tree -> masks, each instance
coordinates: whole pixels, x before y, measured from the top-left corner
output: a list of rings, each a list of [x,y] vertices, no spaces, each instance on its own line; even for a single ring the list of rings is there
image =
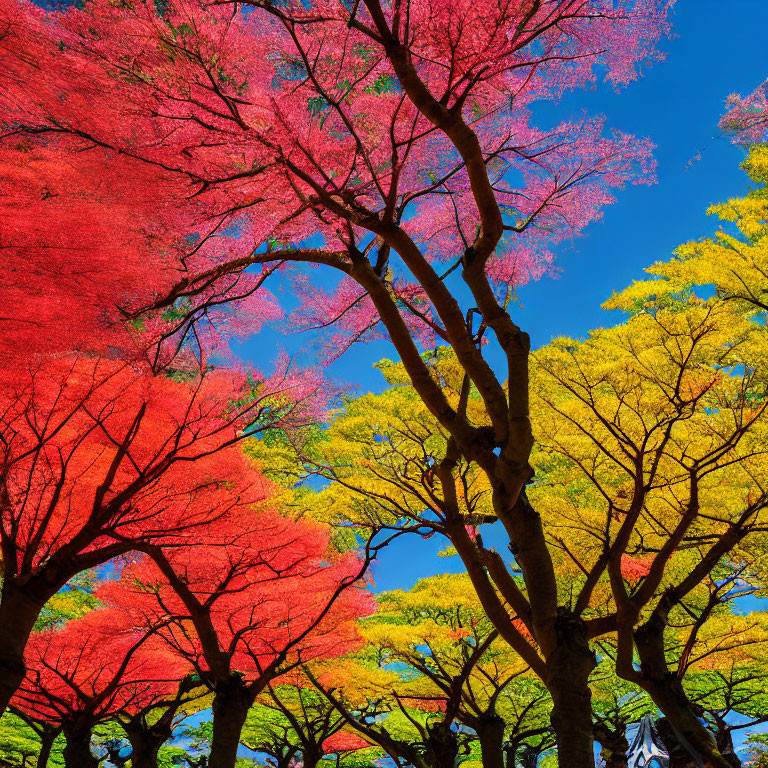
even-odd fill
[[[273,508],[232,509],[207,525],[203,537],[179,535],[170,546],[149,545],[144,548],[148,556],[126,567],[119,581],[103,587],[104,600],[129,612],[136,627],[162,626],[158,633],[169,648],[189,665],[212,693],[213,730],[209,768],[232,768],[246,715],[265,686],[280,674],[313,657],[339,655],[357,640],[353,619],[367,610],[367,596],[358,583],[369,564],[352,553],[337,553],[329,548],[327,535],[318,524],[294,522],[279,515]]]
[[[311,376],[301,381],[280,374],[271,382],[215,370],[199,376],[189,371],[182,381],[148,375],[143,370],[120,361],[81,356],[33,362],[27,371],[16,369],[0,385],[0,544],[4,566],[0,601],[0,711],[4,710],[24,674],[23,648],[45,604],[76,575],[155,539],[162,540],[209,521],[228,507],[245,504],[266,494],[268,489],[234,446],[242,438],[278,424],[285,428],[318,418],[310,401],[314,387]]]
[[[360,623],[366,643],[342,665],[321,664],[307,673],[348,724],[369,741],[377,744],[397,761],[433,768],[452,766],[455,760],[481,759],[484,766],[504,766],[504,751],[510,766],[527,747],[546,749],[551,731],[547,717],[549,705],[546,689],[528,675],[526,665],[503,643],[485,615],[466,575],[443,575],[420,580],[410,592],[397,591],[381,594],[377,612]]]
[[[364,634],[383,665],[402,670],[404,679],[394,690],[394,695],[412,705],[438,709],[449,724],[453,719],[474,732],[479,742],[482,763],[485,768],[503,767],[505,750],[512,757],[533,739],[536,744],[550,730],[545,713],[549,705],[546,691],[531,678],[526,664],[502,641],[483,611],[466,575],[442,575],[420,580],[410,591],[384,593],[379,599],[379,611],[364,623]]]
[[[617,676],[615,672],[615,649],[605,649],[604,643],[600,643],[597,655],[603,658],[595,669],[591,681],[595,740],[600,744],[601,750],[600,754],[606,768],[626,768],[628,764],[628,753],[631,744],[627,734],[627,727],[639,723],[645,715],[655,715],[657,710],[650,698],[640,689]]]
[[[58,766],[62,765],[60,750],[54,750],[54,743],[61,729],[46,722],[30,717],[22,712],[8,712],[4,714],[0,723],[0,755],[8,764],[44,768],[51,764]]]
[[[744,196],[711,206],[707,212],[718,219],[720,225],[716,235],[687,243],[679,247],[670,261],[653,263],[647,270],[653,279],[638,281],[607,302],[605,307],[636,311],[648,303],[662,304],[670,298],[696,286],[714,288],[716,295],[750,317],[760,317],[768,310],[768,230],[765,223],[768,212],[768,199],[766,188],[768,181],[768,145],[758,143],[752,147],[742,166],[754,188]]]
[[[754,144],[765,143],[768,139],[768,81],[764,81],[748,97],[743,97],[737,94],[733,94],[728,98],[726,103],[728,110],[720,122],[720,127],[727,133],[731,134],[734,142],[748,147]]]
[[[113,719],[118,712],[140,710],[166,697],[187,670],[178,658],[170,654],[154,633],[137,632],[127,628],[120,612],[105,608],[98,608],[80,619],[70,621],[63,628],[38,632],[31,637],[26,653],[28,669],[27,675],[14,700],[17,707],[26,713],[60,727],[65,736],[64,760],[67,768],[98,768],[99,761],[91,751],[91,738],[94,725]]]
[[[740,768],[741,764],[734,747],[732,734],[740,729],[752,727],[766,721],[765,672],[765,656],[768,649],[768,637],[765,617],[758,612],[743,614],[738,604],[759,589],[746,583],[747,569],[743,567],[728,573],[727,567],[721,567],[706,586],[708,590],[696,600],[689,601],[685,607],[688,617],[678,617],[666,640],[666,650],[672,677],[680,680],[695,712],[703,719],[714,736],[718,749],[731,765]],[[755,574],[749,573],[749,578],[755,581]]]
[[[99,3],[45,18],[29,5],[8,3],[3,49],[8,62],[3,101],[11,147],[21,139],[72,158],[83,148],[99,148],[107,172],[138,162],[187,189],[162,211],[170,232],[195,220],[195,243],[180,261],[187,270],[172,289],[153,301],[154,312],[179,311],[181,329],[203,318],[247,281],[248,291],[277,265],[309,263],[333,268],[341,281],[329,298],[299,270],[295,271],[309,326],[344,321],[332,342],[331,354],[384,328],[419,396],[446,432],[449,447],[437,475],[447,490],[457,460],[475,463],[492,489],[493,508],[516,550],[529,593],[517,595],[516,614],[530,612],[531,631],[543,649],[539,672],[552,692],[562,765],[593,765],[587,681],[592,664],[585,640],[559,597],[551,553],[539,519],[519,497],[532,472],[528,459],[532,442],[527,393],[529,338],[513,321],[507,308],[515,285],[547,268],[553,245],[583,228],[611,198],[610,189],[651,175],[647,144],[622,135],[603,136],[603,121],[591,119],[542,132],[530,124],[530,104],[593,80],[598,67],[617,85],[629,81],[666,27],[667,2],[560,0],[556,2],[388,3],[321,4],[248,2],[244,14],[225,4],[203,5],[183,0],[160,5]],[[469,387],[476,386],[486,416],[479,424],[446,398],[417,349],[436,336],[453,346]],[[487,609],[505,640],[521,645],[511,620],[454,513],[449,525]],[[490,328],[508,368],[506,386],[489,366],[480,341]],[[463,309],[447,279],[456,269],[472,298]],[[228,244],[240,253],[218,254],[217,234],[238,227]],[[38,62],[48,62],[56,82],[38,78]],[[313,234],[322,242],[315,248],[306,245]]]
[[[741,324],[747,334],[762,333],[765,308],[765,267],[767,260],[765,218],[765,146],[755,145],[743,166],[758,187],[743,198],[709,209],[721,219],[723,226],[716,236],[682,246],[670,262],[655,264],[649,270],[657,279],[638,282],[608,302],[607,307],[655,316],[659,313],[679,313],[682,300],[690,305],[708,306],[720,313],[731,312],[733,323]],[[668,611],[679,606],[690,590],[706,582],[706,566],[698,565],[698,573],[682,570],[680,586],[669,586],[650,619],[641,627],[645,669],[660,681],[670,674],[663,656],[663,632],[668,623]],[[761,536],[744,539],[748,532],[761,530],[758,515],[748,525],[732,519],[730,527],[719,537],[710,534],[702,539],[716,541],[709,553],[723,559],[727,554],[733,572],[745,571],[747,580],[760,580],[759,553],[762,549]],[[750,384],[742,395],[713,404],[719,414],[727,414],[734,404],[748,414],[765,407],[765,374],[760,349],[746,345],[733,360],[734,369],[725,380],[729,386],[734,385],[743,364]],[[752,503],[756,514],[766,494],[762,464],[756,473],[749,463],[742,461],[742,492],[727,504],[747,514]],[[685,717],[692,728],[702,735],[682,690],[678,686],[674,697],[689,710]],[[703,303],[696,295],[696,285],[714,286],[715,297]],[[744,339],[734,328],[724,342],[724,349],[737,349]],[[677,722],[678,726],[700,753],[705,748]],[[715,503],[722,508],[721,486],[712,491]],[[650,644],[654,646],[652,662],[648,655]],[[738,477],[728,472],[736,482],[735,491],[739,486]],[[757,556],[749,550],[756,547]]]
[[[39,750],[37,756],[36,768],[47,768],[52,759],[57,766],[63,764],[62,747],[56,748],[56,742],[61,740],[62,728],[45,720],[36,718],[21,710],[11,706],[3,717],[9,724],[11,729],[17,731],[25,726],[33,732],[39,741]]]
[[[250,711],[240,742],[252,750],[268,754],[274,761],[276,768],[289,768],[300,759],[303,768],[314,768],[329,755],[338,758],[338,764],[348,764],[342,757],[365,749],[370,756],[371,745],[357,735],[343,730],[346,720],[309,681],[297,672],[269,684],[254,708]]]
[[[536,353],[531,395],[538,443],[533,458],[538,473],[524,500],[546,523],[560,581],[572,590],[568,611],[585,622],[571,625],[570,640],[616,635],[621,649],[616,661],[622,675],[644,688],[690,744],[715,765],[723,765],[715,744],[686,703],[682,686],[670,686],[662,636],[672,617],[727,556],[743,557],[744,542],[765,529],[765,329],[716,297],[708,302],[682,300],[637,313],[619,327],[593,332],[586,341],[559,340]],[[520,610],[508,635],[522,659],[544,678],[539,645],[521,630],[533,628],[524,597],[525,584],[494,549],[485,545],[479,526],[494,522],[488,482],[470,463],[457,462],[450,484],[436,479],[445,455],[440,430],[411,388],[401,365],[384,366],[392,390],[351,402],[330,429],[326,440],[297,447],[308,470],[335,479],[336,485],[324,492],[326,504],[360,526],[409,526],[448,535],[479,586],[490,573],[508,605]],[[476,395],[462,391],[462,372],[449,350],[428,361],[445,394],[474,414],[481,406]],[[641,671],[630,665],[635,651],[641,655]],[[343,496],[353,494],[344,507]]]
[[[188,675],[179,682],[176,690],[162,700],[152,699],[146,705],[139,707],[134,705],[118,714],[118,720],[130,744],[131,768],[159,768],[160,752],[164,745],[171,740],[174,730],[188,713],[190,702],[206,691],[202,688],[200,679],[195,675]]]
[[[530,494],[535,507],[556,524],[565,555],[574,562],[578,586],[574,599],[578,612],[590,605],[600,613],[587,622],[590,632],[615,631],[618,644],[617,669],[620,675],[643,688],[707,764],[724,765],[708,733],[684,703],[683,689],[670,683],[662,638],[674,612],[747,535],[765,528],[766,487],[764,447],[765,405],[761,394],[765,377],[760,351],[762,332],[716,299],[709,303],[685,303],[634,315],[624,326],[592,333],[584,343],[560,340],[536,354],[542,373],[534,386],[540,455],[539,481]],[[641,659],[639,671],[632,663],[635,650]],[[603,587],[611,589],[607,605]]]

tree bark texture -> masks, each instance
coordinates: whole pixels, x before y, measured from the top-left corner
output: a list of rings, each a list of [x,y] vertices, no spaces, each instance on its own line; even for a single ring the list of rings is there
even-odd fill
[[[41,745],[36,764],[36,768],[47,768],[54,741],[58,735],[58,731],[52,731],[41,735],[40,734]]]
[[[31,597],[24,589],[17,586],[12,579],[8,578],[3,582],[0,600],[0,716],[4,713],[25,676],[26,670],[24,663],[24,650],[30,635],[45,602]]]
[[[132,748],[131,757],[131,768],[158,768],[158,756],[159,750],[171,737],[171,728],[156,729],[152,727],[137,723],[122,723]]]
[[[90,748],[91,740],[91,728],[77,723],[65,726],[64,731],[66,743],[63,753],[65,768],[99,768],[99,760],[95,757]]]
[[[588,644],[585,623],[566,609],[559,608],[556,623],[557,645],[547,660],[546,666],[547,678],[546,683],[553,700],[553,707],[550,718],[556,736],[559,768],[595,768],[591,696],[588,679],[596,663]]]
[[[480,745],[483,768],[504,768],[503,746],[505,725],[503,719],[495,715],[489,715],[480,719],[477,728],[477,732]]]
[[[594,726],[594,737],[602,747],[600,755],[604,762],[604,768],[628,768],[628,752],[630,744],[626,736],[626,727],[622,724],[617,727],[613,728],[603,723]]]
[[[208,768],[234,768],[242,730],[253,698],[241,677],[233,673],[226,679],[216,682],[212,706],[213,722],[213,735]]]

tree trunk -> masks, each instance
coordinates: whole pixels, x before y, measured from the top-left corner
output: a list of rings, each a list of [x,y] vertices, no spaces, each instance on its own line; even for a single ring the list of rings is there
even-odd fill
[[[520,768],[537,768],[540,756],[540,751],[528,745],[523,745],[519,752],[520,760]]]
[[[725,721],[718,721],[715,731],[715,738],[718,749],[725,760],[734,768],[742,768],[742,763],[736,753],[733,742],[731,729]]]
[[[554,703],[550,718],[556,737],[559,768],[595,768],[591,697],[588,678],[595,665],[595,658],[588,645],[586,628],[583,621],[564,608],[559,608],[556,623],[557,646],[546,662],[546,684]]]
[[[213,723],[213,736],[208,768],[234,768],[242,730],[249,710],[253,702],[253,697],[247,686],[239,675],[233,674],[226,679],[216,683],[212,705]]]
[[[64,731],[66,739],[66,744],[63,752],[65,768],[99,768],[99,761],[93,754],[90,748],[91,740],[91,728],[81,725],[73,724],[65,726]]]
[[[131,768],[158,768],[158,756],[159,750],[165,742],[169,740],[172,734],[171,726],[164,728],[156,728],[140,722],[121,722],[132,748],[131,757]]]
[[[425,763],[432,768],[455,768],[459,749],[456,735],[447,723],[441,722],[427,727],[428,732],[427,747],[425,758]]]
[[[677,737],[675,731],[666,718],[662,717],[657,720],[655,724],[655,728],[669,756],[669,768],[699,768],[699,764],[693,755],[682,744]]]
[[[47,768],[49,758],[52,750],[53,744],[58,734],[58,730],[53,730],[51,731],[47,731],[41,734],[38,734],[41,742],[41,746],[36,763],[36,768]]]
[[[17,586],[11,577],[3,581],[0,597],[0,716],[4,713],[25,676],[26,670],[24,663],[24,650],[30,635],[45,602],[33,598],[23,589]]]
[[[323,756],[321,753],[308,750],[302,750],[302,768],[316,768]]]
[[[733,768],[732,764],[721,754],[713,737],[696,715],[678,677],[669,671],[665,657],[664,644],[664,625],[659,621],[650,621],[635,630],[635,642],[640,660],[641,678],[638,683],[648,694],[668,721],[676,740],[693,756],[693,764],[706,768]]]
[[[503,743],[504,739],[505,721],[497,715],[487,715],[480,718],[476,728],[481,750],[481,759],[483,768],[504,768]]]
[[[602,747],[600,755],[604,762],[604,768],[628,768],[628,751],[630,745],[626,737],[626,726],[622,724],[615,729],[611,728],[606,724],[600,723],[593,728],[594,737]]]

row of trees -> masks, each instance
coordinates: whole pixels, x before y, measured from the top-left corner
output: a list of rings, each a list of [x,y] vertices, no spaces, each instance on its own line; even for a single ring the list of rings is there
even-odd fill
[[[213,716],[209,765],[231,768],[252,705],[281,709],[279,684],[320,695],[330,719],[402,763],[446,766],[478,741],[484,760],[495,761],[514,724],[500,714],[483,739],[488,702],[462,703],[458,682],[427,713],[418,692],[389,684],[383,712],[372,689],[363,703],[305,662],[356,646],[352,620],[369,609],[357,586],[370,560],[392,537],[413,532],[446,536],[462,563],[493,638],[483,653],[500,653],[497,702],[535,690],[548,708],[561,767],[594,766],[594,669],[608,669],[661,709],[679,743],[707,768],[730,766],[725,743],[702,723],[702,705],[686,686],[700,647],[735,595],[761,585],[766,492],[765,194],[760,190],[719,210],[738,230],[691,248],[610,303],[631,313],[625,324],[531,352],[528,335],[513,321],[515,287],[547,270],[555,246],[593,221],[616,187],[653,178],[648,144],[587,119],[543,132],[531,124],[532,105],[604,75],[618,85],[632,79],[666,30],[669,2],[621,0],[459,2],[96,2],[47,12],[24,0],[2,0],[2,164],[12,187],[0,224],[9,279],[2,284],[4,370],[0,398],[0,488],[3,582],[0,597],[0,705],[67,730],[67,760],[87,766],[89,733],[104,718],[119,717],[137,755],[154,761],[161,736],[190,696],[208,696]],[[266,281],[289,285],[302,306],[284,322],[330,331],[325,348],[332,359],[353,342],[386,334],[401,360],[383,367],[393,389],[352,402],[335,419],[328,416],[329,389],[317,376],[279,363],[273,377],[239,370],[227,356],[227,341],[282,315]],[[79,573],[105,564],[110,577],[87,616],[32,634],[46,604]],[[323,491],[275,487],[308,473],[331,481]],[[736,101],[729,119],[754,133],[762,123]],[[747,166],[757,182],[765,181],[765,151],[756,147]],[[306,762],[317,755],[295,721],[292,740]],[[467,682],[486,663],[476,637],[468,669]],[[323,284],[306,265],[332,268],[338,281]],[[390,712],[413,737],[380,725]],[[547,751],[546,727],[526,749]],[[505,361],[502,374],[489,363],[491,349]],[[245,441],[257,468],[236,445]]]
[[[489,623],[465,574],[427,578],[409,591],[381,594],[375,614],[361,620],[361,638],[337,627],[304,655],[302,663],[268,682],[253,699],[236,741],[285,768],[298,764],[315,766],[325,759],[347,766],[366,766],[386,755],[396,763],[431,768],[463,764],[534,767],[545,764],[552,755],[554,736],[549,720],[550,701],[545,687]],[[157,596],[133,574],[96,592],[104,605],[54,632],[42,631],[31,642],[30,679],[22,687],[14,717],[7,717],[3,753],[11,759],[25,753],[39,765],[98,766],[97,754],[119,766],[211,765],[212,723],[178,730],[186,715],[210,707],[211,697],[185,650],[162,637],[167,628],[137,638],[120,625],[136,612],[119,607]],[[731,733],[766,721],[766,626],[761,617],[738,615],[732,608],[737,595],[731,591],[730,600],[722,598],[707,622],[681,624],[667,639],[667,655],[698,714],[706,721],[729,765],[738,766]],[[627,765],[628,729],[657,708],[643,690],[616,677],[611,646],[599,645],[601,659],[592,676],[594,732],[607,767]],[[677,765],[694,765],[669,719],[659,727]],[[38,734],[19,744],[24,721]],[[328,660],[320,656],[345,652],[343,658]],[[126,598],[124,582],[131,583],[132,598]],[[185,617],[179,612],[176,635]],[[238,668],[248,669],[241,656]]]

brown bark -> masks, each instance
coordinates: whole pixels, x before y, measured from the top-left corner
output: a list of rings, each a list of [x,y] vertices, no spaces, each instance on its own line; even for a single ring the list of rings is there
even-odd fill
[[[669,768],[699,768],[699,764],[689,751],[685,748],[677,737],[675,731],[666,718],[662,717],[657,720],[656,725],[656,729],[661,740],[669,756]]]
[[[91,738],[91,727],[90,723],[73,722],[65,725],[63,731],[66,739],[66,743],[63,753],[65,768],[99,768],[99,759],[95,757],[90,748]]]
[[[440,722],[427,727],[428,734],[426,742],[426,749],[423,763],[430,768],[455,768],[459,750],[456,734],[446,722]]]
[[[57,728],[56,730],[49,730],[38,734],[41,742],[41,746],[36,763],[36,768],[47,768],[49,758],[52,750],[53,744],[59,732]]]
[[[159,727],[154,726],[148,726],[144,723],[134,720],[121,723],[131,745],[131,768],[157,768],[159,750],[170,738],[172,734],[172,721]]]
[[[32,590],[26,590],[16,584],[15,579],[8,577],[3,582],[0,597],[0,715],[5,712],[13,696],[23,680],[26,672],[24,661],[24,650],[35,623],[46,600],[32,595]]]
[[[593,731],[595,740],[602,746],[600,755],[604,762],[604,768],[627,768],[628,762],[628,752],[630,744],[626,736],[626,727],[623,723],[617,727],[611,728],[608,724],[600,723],[595,725]]]
[[[718,749],[725,760],[734,768],[742,768],[742,763],[735,750],[733,742],[731,728],[723,721],[717,723],[715,734],[715,738]]]
[[[302,764],[303,768],[316,768],[323,756],[318,750],[303,749],[302,752]]]
[[[504,768],[503,743],[504,739],[505,723],[503,719],[496,715],[488,715],[480,718],[476,728],[481,750],[481,757],[483,768]]]
[[[556,630],[558,644],[547,660],[547,676],[546,683],[553,700],[551,722],[557,738],[558,762],[559,768],[595,768],[591,698],[588,678],[596,663],[587,641],[587,632],[585,623],[566,609],[559,609]]]
[[[242,677],[232,673],[229,677],[216,683],[212,705],[213,723],[213,735],[208,768],[234,768],[241,735],[248,711],[253,703],[253,697]]]

